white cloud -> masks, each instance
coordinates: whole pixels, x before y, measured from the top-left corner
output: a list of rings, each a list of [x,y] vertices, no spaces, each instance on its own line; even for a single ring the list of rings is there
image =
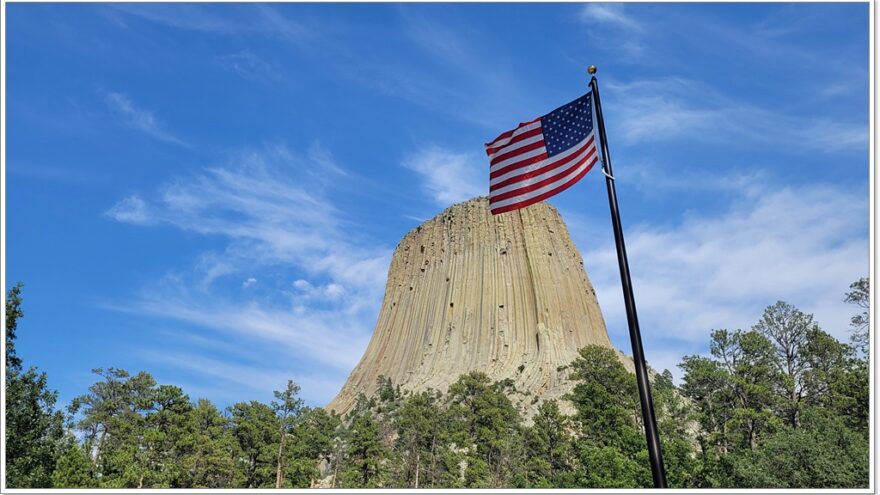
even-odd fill
[[[135,196],[123,199],[105,213],[117,221],[139,225],[165,225],[216,240],[222,249],[207,251],[195,258],[191,270],[175,271],[142,288],[135,299],[116,308],[173,321],[208,331],[214,338],[287,361],[305,384],[330,374],[335,378],[324,380],[340,386],[367,344],[381,300],[391,249],[359,236],[344,214],[335,208],[330,187],[313,169],[326,167],[330,153],[314,148],[307,154],[295,153],[281,145],[239,154],[226,162],[190,176],[173,178],[160,187],[152,199]],[[249,288],[246,300],[242,298],[241,288]],[[254,372],[266,371],[257,364]]]
[[[324,287],[323,292],[326,297],[330,299],[337,299],[345,294],[345,290],[343,286],[335,283],[330,283]]]
[[[346,311],[341,306],[328,309],[317,309],[306,306],[300,314],[294,314],[292,308],[269,308],[263,303],[236,303],[220,298],[207,298],[202,294],[191,292],[176,286],[154,294],[145,294],[126,310],[183,322],[214,331],[216,337],[234,340],[252,349],[269,348],[290,363],[300,365],[320,365],[322,371],[333,370],[337,373],[348,372],[353,368],[365,348],[370,336],[370,328],[365,326],[360,314]]]
[[[345,22],[338,17],[329,20],[314,16],[306,23],[293,19],[282,10],[266,5],[229,6],[232,15],[221,16],[209,9],[195,4],[159,4],[146,7],[136,4],[115,4],[106,8],[105,15],[122,27],[129,18],[157,23],[167,27],[233,37],[249,36],[283,40],[299,50],[301,55],[317,60],[337,77],[348,79],[358,85],[491,130],[503,125],[512,108],[522,108],[533,96],[523,91],[516,78],[501,61],[506,57],[504,50],[493,47],[493,38],[485,36],[480,26],[461,23],[441,23],[432,17],[420,15],[417,8],[397,7],[408,43],[422,49],[423,55],[409,62],[403,61],[393,45],[383,44],[375,34],[384,27]],[[283,67],[257,58],[252,52],[244,51],[222,57],[220,63],[250,79],[273,80],[284,72]],[[441,72],[426,70],[425,57],[445,65]],[[496,60],[492,70],[485,70],[485,60]]]
[[[624,84],[616,83],[607,84],[609,92],[608,121],[614,133],[628,144],[677,139],[708,141],[747,142],[793,146],[825,152],[847,149],[867,149],[868,137],[867,123],[862,124],[791,115],[761,107],[722,95],[697,82],[679,78],[667,78],[654,80],[641,80]]]
[[[596,22],[609,24],[626,30],[637,31],[642,31],[641,25],[624,12],[625,8],[624,4],[596,3],[589,3],[583,7],[580,13],[580,18],[582,22],[589,23]]]
[[[196,4],[163,4],[145,5],[121,3],[108,5],[109,13],[119,13],[174,28],[223,35],[250,35],[281,39],[291,41],[298,41],[309,36],[310,32],[306,27],[284,16],[268,5],[250,5],[243,7],[228,7],[233,10],[232,15],[218,15],[216,9],[207,8]],[[124,22],[117,21],[117,25],[126,26]]]
[[[193,176],[175,178],[162,185],[156,199],[149,204],[139,197],[124,199],[108,211],[108,215],[124,222],[168,224],[186,231],[227,238],[230,242],[223,255],[212,253],[204,256],[199,265],[207,271],[213,263],[292,263],[308,270],[345,278],[347,268],[386,255],[383,251],[359,246],[333,202],[324,196],[324,185],[311,180],[311,168],[320,166],[305,157],[293,154],[283,146],[271,146],[262,150],[241,153],[225,165],[208,168]]]
[[[409,43],[421,52],[414,63],[401,64],[399,55],[382,50],[371,50],[385,52],[384,59],[372,59],[361,51],[341,68],[349,73],[352,65],[359,66],[358,73],[371,76],[362,82],[394,97],[402,98],[436,112],[443,113],[455,119],[479,126],[489,132],[495,132],[519,118],[517,109],[535,107],[535,95],[523,89],[521,78],[516,75],[508,61],[507,46],[488,36],[481,25],[471,22],[428,15],[420,8],[401,7],[397,10],[401,17],[400,22]],[[486,70],[486,60],[493,60],[492,70]],[[442,70],[426,70],[434,64],[440,65]]]
[[[631,62],[635,60],[642,60],[648,47],[643,39],[647,31],[642,23],[638,22],[626,12],[629,8],[623,4],[597,3],[588,3],[581,8],[578,14],[579,20],[586,29],[586,33],[592,40],[598,50],[602,50],[606,47],[612,47],[611,51],[614,57],[622,56]]]
[[[140,108],[134,104],[130,98],[123,93],[110,92],[105,95],[105,102],[110,108],[122,116],[125,121],[131,126],[145,133],[158,140],[182,146],[188,146],[185,142],[169,133],[151,111]]]
[[[153,222],[153,219],[147,210],[146,203],[139,197],[134,195],[125,198],[121,200],[111,208],[104,214],[120,222],[143,225],[147,225]]]
[[[481,195],[485,195],[488,190],[486,170],[488,166],[485,158],[478,156],[474,153],[457,153],[444,148],[433,146],[418,151],[403,161],[403,166],[420,174],[423,180],[423,188],[429,193],[436,204],[443,207]]]
[[[664,227],[637,225],[627,230],[626,240],[641,328],[649,361],[655,356],[661,361],[656,367],[669,366],[670,356],[680,356],[706,345],[710,329],[719,328],[748,328],[758,320],[764,308],[782,299],[816,316],[823,328],[842,340],[846,340],[849,317],[854,310],[841,301],[849,283],[868,273],[867,206],[866,191],[854,192],[828,186],[782,187],[755,187],[744,190],[726,212],[718,216],[689,215],[676,224]],[[622,302],[616,254],[608,233],[605,244],[584,252],[585,265],[597,291],[608,326],[621,348],[629,352],[625,312]],[[584,245],[584,232],[578,228],[574,233],[576,241]]]
[[[700,192],[717,194],[722,193],[734,195],[742,194],[755,189],[770,179],[765,171],[753,168],[728,172],[709,170],[702,168],[684,168],[679,164],[673,164],[672,168],[648,160],[644,162],[627,163],[615,171],[615,175],[621,182],[636,188],[643,197],[661,197],[665,195]]]
[[[335,283],[331,283],[321,286],[315,286],[305,280],[299,279],[292,284],[298,291],[295,297],[297,302],[305,301],[336,300],[346,294],[346,290],[341,284]]]
[[[278,82],[284,80],[279,67],[277,64],[265,60],[247,49],[237,52],[221,56],[216,59],[219,64],[226,69],[234,72],[245,79],[253,81],[267,83]]]
[[[289,378],[301,386],[301,397],[311,404],[323,405],[335,395],[336,379],[312,375],[304,375],[281,363],[271,367],[266,367],[252,363],[241,364],[212,358],[189,352],[147,351],[142,354],[150,361],[163,364],[179,370],[185,370],[201,377],[197,382],[207,382],[216,384],[208,387],[174,378],[160,381],[164,383],[176,384],[189,393],[192,400],[209,395],[214,398],[219,396],[242,402],[250,397],[228,393],[232,385],[238,390],[245,390],[251,397],[265,401],[271,399],[271,390],[283,390]],[[199,395],[192,395],[195,390]]]

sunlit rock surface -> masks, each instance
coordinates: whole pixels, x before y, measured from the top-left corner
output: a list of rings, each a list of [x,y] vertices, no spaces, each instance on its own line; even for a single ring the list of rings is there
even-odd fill
[[[369,396],[376,390],[377,377],[384,375],[405,389],[421,391],[430,388],[444,392],[462,374],[477,370],[487,373],[493,380],[512,379],[517,391],[510,399],[529,417],[543,399],[561,398],[571,387],[564,367],[576,358],[578,348],[591,344],[612,347],[595,293],[583,266],[583,261],[556,209],[544,202],[520,210],[495,216],[490,214],[487,197],[478,197],[451,207],[405,235],[397,247],[390,266],[384,299],[372,339],[364,354],[335,399],[326,408],[344,414],[352,408],[360,391]]]

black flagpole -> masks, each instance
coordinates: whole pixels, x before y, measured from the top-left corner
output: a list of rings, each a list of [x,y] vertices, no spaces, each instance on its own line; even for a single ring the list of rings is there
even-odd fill
[[[602,155],[613,228],[614,232],[623,292],[631,341],[633,350],[633,356],[649,457],[654,485],[657,488],[667,488],[661,445],[659,439],[639,327],[618,206],[615,186],[602,113],[597,79],[593,75],[590,84],[594,96]],[[589,74],[595,74],[596,66],[590,66],[588,70]]]

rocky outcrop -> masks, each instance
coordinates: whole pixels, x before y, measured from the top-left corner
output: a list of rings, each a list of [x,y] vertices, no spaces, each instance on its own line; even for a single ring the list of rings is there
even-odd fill
[[[405,235],[395,250],[389,270],[385,296],[371,342],[337,397],[326,408],[344,414],[351,409],[360,391],[369,396],[375,391],[377,378],[384,375],[407,390],[437,389],[444,392],[460,375],[477,369],[488,374],[493,380],[512,379],[518,392],[512,399],[529,417],[541,399],[559,398],[571,388],[564,367],[576,358],[578,348],[591,344],[612,347],[594,291],[583,266],[583,261],[556,209],[544,202],[513,212],[492,216],[485,197],[480,197],[453,206]]]

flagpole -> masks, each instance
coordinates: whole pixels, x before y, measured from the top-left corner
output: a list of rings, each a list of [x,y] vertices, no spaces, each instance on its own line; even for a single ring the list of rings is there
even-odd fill
[[[603,162],[603,171],[605,176],[620,272],[622,286],[633,353],[633,357],[648,451],[654,486],[658,488],[666,488],[667,486],[661,446],[658,434],[646,364],[643,350],[631,280],[618,206],[615,184],[607,142],[597,80],[595,76],[596,67],[592,64],[587,70],[592,76],[590,84],[595,100],[596,115],[599,132]]]

